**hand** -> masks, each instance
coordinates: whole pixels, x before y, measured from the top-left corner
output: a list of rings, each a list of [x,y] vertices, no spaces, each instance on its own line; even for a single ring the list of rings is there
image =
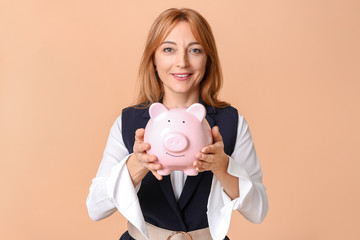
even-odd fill
[[[214,126],[211,131],[212,133],[214,143],[203,148],[200,153],[196,155],[197,160],[195,160],[193,164],[198,172],[202,172],[204,171],[211,170],[215,175],[227,172],[228,162],[228,157],[224,150],[224,144],[218,127]]]
[[[156,156],[147,154],[146,151],[151,148],[150,144],[144,142],[144,136],[145,130],[142,128],[136,130],[135,135],[135,142],[133,148],[133,153],[128,161],[128,166],[130,174],[135,185],[142,180],[142,178],[146,175],[148,171],[151,171],[154,176],[159,180],[162,180],[162,176],[157,173],[157,169],[158,170],[162,168],[161,164],[154,162],[158,161]]]

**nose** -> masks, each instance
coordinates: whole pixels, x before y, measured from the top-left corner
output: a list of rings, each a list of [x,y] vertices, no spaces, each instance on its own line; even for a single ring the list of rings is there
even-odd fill
[[[178,67],[182,68],[187,66],[187,56],[186,51],[180,51],[177,53],[176,60],[176,64],[175,62],[176,67]]]
[[[188,145],[188,140],[186,136],[181,133],[169,133],[171,134],[167,134],[164,139],[164,145],[167,150],[174,152],[180,152],[186,149]]]

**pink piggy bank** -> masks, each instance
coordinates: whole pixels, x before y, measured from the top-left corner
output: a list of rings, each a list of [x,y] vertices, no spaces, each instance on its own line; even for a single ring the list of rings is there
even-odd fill
[[[162,103],[153,103],[149,109],[150,119],[147,124],[145,129],[144,142],[151,144],[151,149],[146,152],[149,154],[157,156],[158,162],[162,164],[163,168],[157,171],[159,175],[169,175],[172,170],[181,170],[187,175],[198,175],[193,163],[196,159],[195,155],[205,146],[212,144],[212,136],[210,127],[205,118],[206,111],[203,105],[196,103],[187,108],[177,108],[167,109]]]

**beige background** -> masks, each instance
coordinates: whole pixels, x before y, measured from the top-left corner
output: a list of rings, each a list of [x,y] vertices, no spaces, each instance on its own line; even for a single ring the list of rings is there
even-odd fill
[[[231,239],[270,239],[283,240],[322,239],[359,239],[360,191],[358,175],[360,168],[359,140],[360,128],[359,98],[360,82],[360,1],[339,0],[265,1],[252,0],[232,1],[192,1],[144,1],[32,0],[1,0],[0,7],[0,209],[0,239],[118,239],[125,228],[125,219],[118,213],[100,222],[94,222],[88,217],[85,202],[92,179],[96,173],[111,125],[124,107],[132,103],[135,93],[135,79],[146,36],[152,22],[159,13],[170,7],[189,7],[197,9],[207,18],[214,31],[225,76],[225,84],[221,95],[223,99],[232,103],[248,120],[261,163],[270,204],[268,216],[261,225],[250,224],[234,211],[229,235]]]

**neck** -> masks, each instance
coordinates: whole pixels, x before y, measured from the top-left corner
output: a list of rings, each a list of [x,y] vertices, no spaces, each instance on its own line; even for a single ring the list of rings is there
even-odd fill
[[[198,102],[199,100],[199,92],[197,91],[193,93],[188,95],[187,95],[175,93],[168,93],[164,95],[163,99],[163,103],[167,108],[184,107],[188,107],[193,104]]]

